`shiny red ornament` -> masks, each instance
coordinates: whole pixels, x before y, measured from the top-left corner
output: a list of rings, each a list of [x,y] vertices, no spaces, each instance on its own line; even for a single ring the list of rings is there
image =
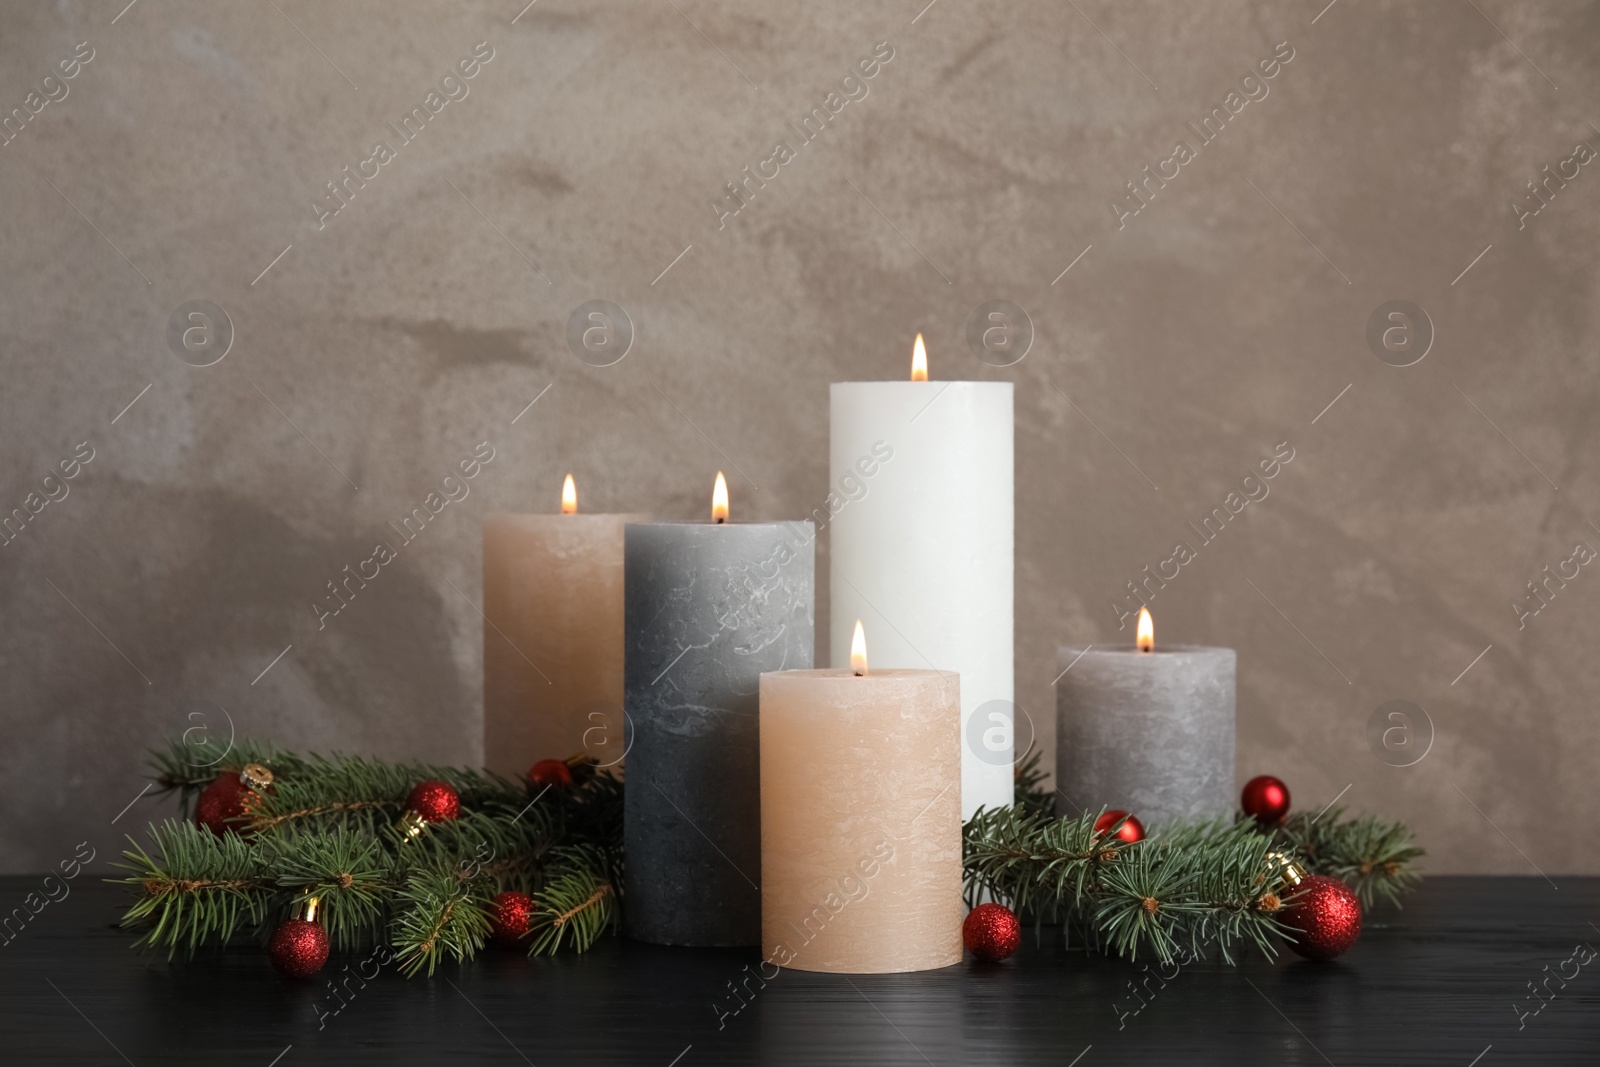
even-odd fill
[[[528,934],[532,928],[534,916],[537,909],[534,901],[528,894],[507,890],[494,897],[489,908],[493,939],[502,944],[514,945]]]
[[[329,953],[329,940],[326,930],[320,923],[298,919],[289,919],[279,926],[273,934],[268,946],[269,960],[279,972],[291,978],[304,979],[316,974],[326,963]]]
[[[238,773],[222,772],[203,790],[196,803],[196,823],[220,836],[226,831],[245,832],[237,820],[250,813],[252,802],[260,800],[263,795],[274,793],[272,772],[262,765],[251,763]]]
[[[1021,931],[1019,919],[1009,908],[997,903],[979,904],[968,914],[963,924],[962,935],[965,948],[982,960],[993,962],[1005,959],[1014,953],[1020,945]]]
[[[1356,894],[1339,879],[1322,875],[1311,875],[1301,880],[1293,894],[1293,902],[1281,914],[1280,921],[1295,932],[1296,939],[1289,944],[1295,952],[1308,959],[1325,960],[1340,956],[1358,939],[1361,929],[1362,909]]]
[[[1244,813],[1265,824],[1276,824],[1282,822],[1290,807],[1290,796],[1288,788],[1281,780],[1268,774],[1252,778],[1243,789],[1241,797],[1241,806]]]
[[[1113,809],[1105,812],[1098,817],[1094,825],[1094,833],[1096,837],[1104,835],[1120,820],[1127,819],[1114,836],[1127,843],[1133,843],[1143,840],[1145,836],[1145,830],[1139,819],[1122,810]]]
[[[236,824],[231,821],[243,815],[245,799],[249,791],[242,785],[237,775],[224,772],[213,780],[201,793],[196,804],[195,816],[197,824],[219,836],[230,830],[237,830]]]
[[[413,812],[427,822],[449,821],[457,818],[460,808],[459,795],[455,788],[445,782],[437,780],[427,780],[416,785],[407,798],[407,811]]]
[[[544,759],[534,764],[528,773],[528,778],[533,785],[540,788],[551,787],[562,788],[572,785],[574,780],[571,769],[566,761],[557,759]]]

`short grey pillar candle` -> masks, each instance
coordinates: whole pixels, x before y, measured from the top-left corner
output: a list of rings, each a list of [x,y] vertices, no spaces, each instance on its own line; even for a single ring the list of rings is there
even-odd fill
[[[759,680],[763,672],[812,668],[814,643],[814,528],[811,522],[757,524],[630,523],[625,532],[625,708],[629,732],[625,802],[626,887],[625,930],[630,937],[651,943],[700,946],[754,946],[760,944]]]
[[[1061,647],[1059,665],[1064,671],[1057,682],[1057,784],[1072,806],[1093,811],[1103,808],[1127,810],[1147,825],[1158,827],[1173,821],[1222,816],[1235,811],[1235,738],[1236,652],[1230,649],[1175,645],[1146,652],[1124,649]],[[1077,813],[1058,802],[1063,814]]]

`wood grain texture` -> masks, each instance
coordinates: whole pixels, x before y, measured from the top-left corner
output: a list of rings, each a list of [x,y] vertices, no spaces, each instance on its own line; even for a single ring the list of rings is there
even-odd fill
[[[1152,992],[1139,1015],[1117,1016],[1135,1003],[1126,983],[1144,978],[1143,966],[1032,944],[1000,966],[963,965],[921,974],[852,977],[786,972],[762,989],[751,979],[740,1011],[726,983],[748,979],[758,958],[754,950],[673,949],[611,939],[587,956],[535,961],[493,950],[467,968],[446,967],[429,981],[382,974],[361,988],[319,1030],[317,1007],[334,1003],[324,983],[286,983],[249,944],[178,966],[128,950],[126,935],[111,926],[123,901],[120,888],[84,882],[61,903],[49,904],[0,954],[0,1030],[7,1064],[247,1065],[362,1064],[740,1064],[1078,1064],[1434,1064],[1478,1067],[1594,1063],[1600,1039],[1600,959],[1583,970],[1519,1031],[1513,1004],[1526,1006],[1526,985],[1567,959],[1578,941],[1600,944],[1600,879],[1560,878],[1558,891],[1538,879],[1473,877],[1430,879],[1403,912],[1374,912],[1358,945],[1340,962],[1313,965],[1291,955],[1234,968],[1200,961]],[[39,885],[37,878],[0,879],[0,900],[14,904]],[[356,960],[334,959],[323,977],[354,973]]]

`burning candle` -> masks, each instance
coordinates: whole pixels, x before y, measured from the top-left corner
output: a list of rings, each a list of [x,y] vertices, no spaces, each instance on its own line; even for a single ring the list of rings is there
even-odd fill
[[[864,629],[855,621],[850,668],[769,672],[760,677],[762,947],[765,961],[777,966],[841,973],[878,973],[923,970],[956,964],[962,959],[962,837],[959,787],[961,763],[960,680],[954,673],[922,669],[868,669]]]
[[[536,761],[587,752],[602,764],[617,765],[623,753],[623,533],[625,525],[649,517],[629,514],[579,514],[573,475],[567,474],[562,491],[561,514],[490,514],[483,522],[484,750],[487,767],[508,776],[522,777]]]
[[[873,620],[875,659],[884,666],[959,672],[963,728],[961,792],[963,818],[980,807],[1011,804],[1014,754],[1013,655],[1013,386],[1007,382],[929,382],[925,344],[919,334],[913,348],[911,381],[833,383],[831,390],[831,475],[835,486],[863,486],[861,495],[843,500],[831,523],[831,663],[845,663],[854,618]],[[863,482],[864,459],[887,444],[894,456],[870,482]]]
[[[719,471],[710,523],[652,523],[627,526],[625,552],[625,703],[630,729],[625,817],[627,899],[625,926],[630,937],[662,945],[754,946],[760,942],[760,817],[758,692],[762,673],[812,665],[814,556],[811,523],[729,524],[727,486]]]
[[[1093,811],[1103,807],[1129,811],[1147,825],[1226,815],[1234,811],[1236,652],[1228,649],[1184,645],[1156,646],[1150,612],[1141,608],[1135,648],[1061,647],[1057,696],[1057,784],[1072,805]]]

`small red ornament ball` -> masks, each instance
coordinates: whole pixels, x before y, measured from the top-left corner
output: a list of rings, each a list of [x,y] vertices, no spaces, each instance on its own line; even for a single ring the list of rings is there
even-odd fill
[[[1252,778],[1243,789],[1241,797],[1241,807],[1246,814],[1265,824],[1276,824],[1282,822],[1290,807],[1290,796],[1288,788],[1281,780],[1268,774]]]
[[[236,825],[230,821],[242,815],[248,790],[243,786],[236,774],[222,773],[201,792],[196,804],[195,816],[197,824],[219,836],[230,830],[236,830]]]
[[[1303,879],[1296,888],[1294,903],[1284,910],[1280,920],[1297,934],[1290,947],[1304,958],[1320,960],[1332,959],[1342,954],[1358,939],[1361,929],[1362,911],[1358,896],[1339,879],[1322,875],[1312,875]]]
[[[457,818],[460,807],[459,795],[455,788],[440,780],[426,780],[415,786],[408,796],[407,805],[408,811],[414,812],[427,822],[449,821]]]
[[[1126,821],[1116,833],[1115,837],[1127,843],[1134,843],[1144,839],[1145,831],[1139,819],[1122,810],[1113,809],[1105,812],[1098,817],[1094,825],[1094,832],[1096,837],[1102,836],[1120,820],[1126,817]]]
[[[268,945],[269,960],[280,973],[292,978],[303,979],[316,974],[326,963],[329,953],[329,940],[326,930],[320,923],[298,919],[289,919],[277,928]]]
[[[501,944],[514,945],[530,932],[536,910],[535,902],[528,894],[508,890],[497,895],[491,902],[490,917],[493,938]]]
[[[1008,908],[996,902],[977,905],[967,916],[962,927],[963,945],[980,959],[992,962],[1002,960],[1013,954],[1020,945],[1021,933],[1019,918]]]
[[[528,773],[528,778],[533,785],[541,788],[550,787],[562,788],[572,785],[574,781],[570,766],[564,761],[559,759],[544,759],[534,764]]]

